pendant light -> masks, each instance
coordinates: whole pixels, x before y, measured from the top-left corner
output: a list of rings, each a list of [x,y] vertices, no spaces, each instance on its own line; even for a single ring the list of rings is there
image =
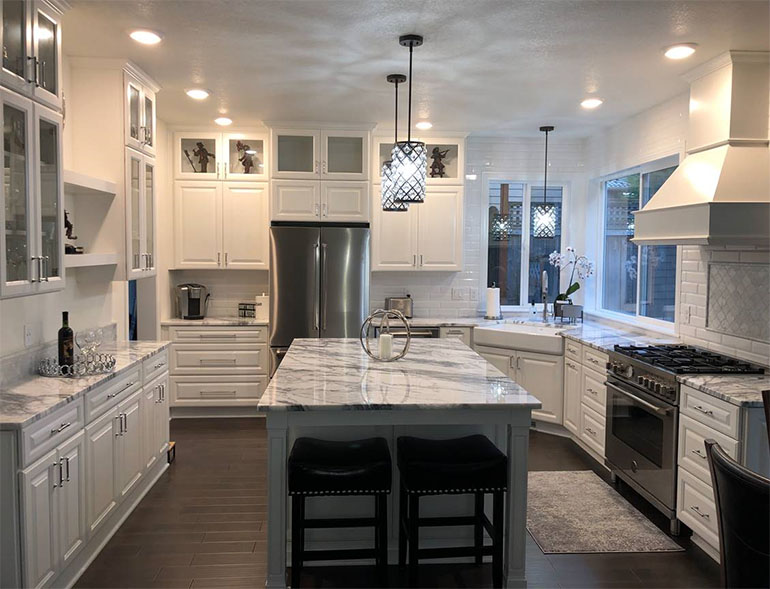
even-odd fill
[[[411,34],[400,36],[399,44],[409,48],[408,136],[406,141],[396,142],[391,155],[391,167],[393,178],[393,192],[395,201],[405,203],[419,203],[424,202],[426,187],[427,163],[427,149],[425,143],[411,140],[411,113],[413,48],[423,45],[423,36]]]
[[[548,133],[554,130],[555,126],[542,126],[538,129],[545,134],[545,161],[543,191],[543,200],[542,204],[537,204],[532,208],[533,222],[533,237],[538,238],[554,238],[556,229],[556,205],[547,203],[547,181],[548,159]]]
[[[408,203],[402,202],[396,202],[394,196],[394,182],[392,160],[387,160],[382,164],[381,183],[381,202],[383,211],[402,212],[408,210]],[[398,85],[406,81],[406,76],[402,74],[391,74],[386,77],[388,82],[393,83],[395,87],[395,100],[394,141],[394,147],[398,141]]]

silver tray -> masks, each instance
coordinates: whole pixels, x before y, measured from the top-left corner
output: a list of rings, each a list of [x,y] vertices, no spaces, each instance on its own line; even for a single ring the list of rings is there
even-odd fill
[[[92,354],[82,355],[76,356],[74,365],[59,365],[57,358],[45,358],[41,360],[38,366],[38,372],[41,376],[52,377],[81,377],[100,374],[110,373],[115,369],[116,363],[115,355],[102,353],[94,353]]]

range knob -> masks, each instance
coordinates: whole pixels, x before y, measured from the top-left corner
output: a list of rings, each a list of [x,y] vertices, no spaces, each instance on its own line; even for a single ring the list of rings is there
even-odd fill
[[[633,366],[629,365],[628,365],[624,367],[622,365],[622,375],[626,378],[630,379],[632,378],[634,374],[634,370]]]
[[[643,376],[638,376],[637,379],[637,383],[641,385],[644,385],[644,380],[645,380]]]
[[[659,394],[663,391],[663,386],[659,383],[656,382],[654,385],[654,391]]]
[[[650,380],[648,377],[644,377],[643,380],[643,386],[646,388],[650,388]]]

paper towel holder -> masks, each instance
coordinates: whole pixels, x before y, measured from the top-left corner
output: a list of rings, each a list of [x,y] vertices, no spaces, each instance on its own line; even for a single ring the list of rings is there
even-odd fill
[[[484,319],[487,320],[502,320],[503,318],[501,311],[500,312],[497,316],[484,315]],[[492,287],[490,288],[499,288],[497,287],[496,286],[496,282],[492,282]],[[486,310],[489,311],[489,309]],[[498,307],[499,309],[499,304]]]

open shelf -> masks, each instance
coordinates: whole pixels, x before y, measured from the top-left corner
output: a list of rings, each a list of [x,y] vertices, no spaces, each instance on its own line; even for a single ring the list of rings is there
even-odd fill
[[[69,170],[64,170],[63,175],[64,189],[66,193],[71,194],[94,197],[113,197],[117,191],[117,185],[113,182],[79,173]]]
[[[64,261],[65,268],[75,268],[117,265],[119,261],[119,254],[115,253],[92,253],[88,254],[65,254]]]

